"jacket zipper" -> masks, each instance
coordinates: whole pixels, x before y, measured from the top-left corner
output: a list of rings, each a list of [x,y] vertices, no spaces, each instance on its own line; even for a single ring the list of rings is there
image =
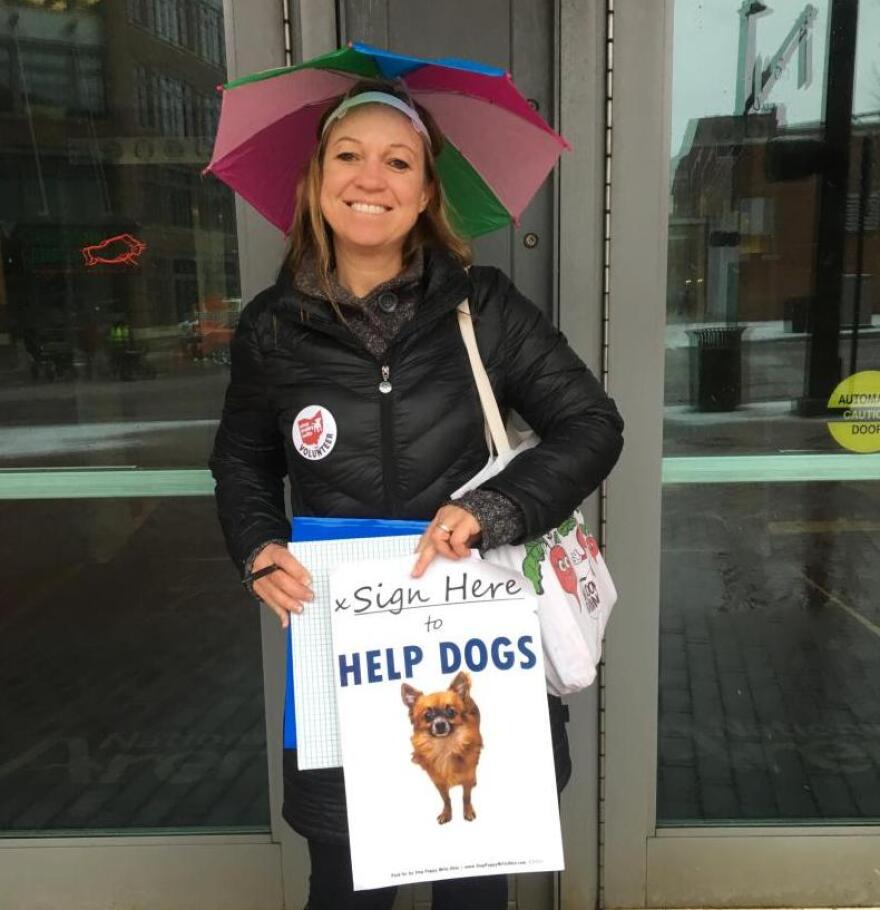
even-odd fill
[[[382,446],[384,496],[386,516],[390,518],[396,517],[395,504],[396,469],[394,458],[393,417],[393,401],[392,394],[393,388],[390,378],[391,372],[390,365],[381,365],[380,370],[381,380],[378,386],[380,401],[380,427]]]

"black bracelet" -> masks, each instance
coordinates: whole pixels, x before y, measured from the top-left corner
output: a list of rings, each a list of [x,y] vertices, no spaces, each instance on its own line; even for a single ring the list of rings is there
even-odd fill
[[[241,584],[247,588],[248,586],[252,585],[255,581],[267,576],[280,568],[277,564],[273,563],[261,569],[244,576],[241,581]]]

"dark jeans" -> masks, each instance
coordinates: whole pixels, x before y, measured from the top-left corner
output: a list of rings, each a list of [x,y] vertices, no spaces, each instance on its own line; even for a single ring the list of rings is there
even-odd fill
[[[308,843],[311,861],[310,894],[306,910],[390,910],[396,895],[396,887],[356,892],[352,891],[351,863],[348,846],[327,844],[309,839]],[[432,910],[505,910],[507,903],[507,875],[499,875],[432,882]]]

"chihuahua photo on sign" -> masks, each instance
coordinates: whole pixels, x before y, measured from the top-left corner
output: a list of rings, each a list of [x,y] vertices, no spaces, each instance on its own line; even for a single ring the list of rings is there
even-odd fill
[[[413,730],[411,740],[413,748],[412,761],[424,769],[442,797],[443,807],[437,818],[439,825],[451,821],[452,811],[449,789],[456,786],[462,786],[464,820],[471,821],[477,818],[471,800],[471,793],[476,784],[476,770],[483,744],[480,732],[480,712],[470,693],[471,682],[469,674],[463,671],[457,674],[447,689],[428,694],[424,693],[404,683],[401,690],[403,702],[408,708]]]

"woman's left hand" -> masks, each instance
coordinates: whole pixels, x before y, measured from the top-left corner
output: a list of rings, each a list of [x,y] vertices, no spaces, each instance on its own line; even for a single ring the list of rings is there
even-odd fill
[[[476,518],[465,509],[452,505],[444,505],[436,514],[430,525],[424,532],[417,548],[418,558],[412,573],[412,577],[420,577],[437,554],[453,560],[469,556],[471,548],[480,537],[482,529]]]

